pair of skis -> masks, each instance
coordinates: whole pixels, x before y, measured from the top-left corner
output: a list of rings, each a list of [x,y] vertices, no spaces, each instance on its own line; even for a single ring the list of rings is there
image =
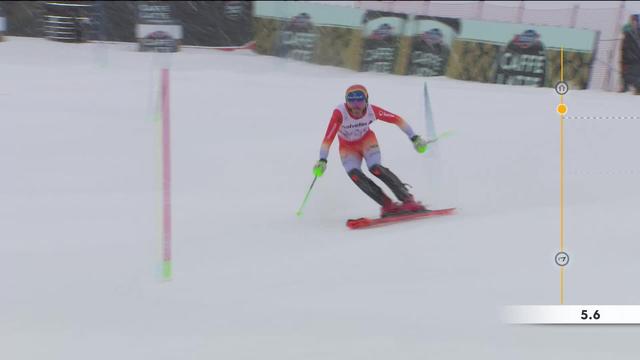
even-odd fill
[[[423,211],[413,212],[383,217],[373,218],[364,217],[355,219],[348,219],[346,222],[346,226],[350,229],[361,229],[380,226],[389,224],[421,219],[439,216],[450,215],[454,214],[456,208],[448,208],[444,209],[427,209]],[[296,214],[298,216],[302,216],[302,209],[306,203],[317,178],[315,177],[306,195],[302,205]]]
[[[384,225],[394,223],[403,222],[438,216],[451,215],[455,212],[456,208],[448,208],[444,209],[438,209],[432,210],[428,209],[423,211],[407,213],[405,214],[391,216],[376,218],[367,218],[349,219],[346,223],[347,227],[351,229],[360,229]]]

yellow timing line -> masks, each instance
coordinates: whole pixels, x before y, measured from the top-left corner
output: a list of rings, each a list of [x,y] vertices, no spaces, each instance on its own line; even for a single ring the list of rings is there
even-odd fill
[[[564,251],[564,196],[564,170],[565,166],[564,161],[564,117],[561,113],[560,118],[560,251]]]
[[[560,304],[563,305],[564,303],[564,267],[561,267],[560,274]]]
[[[562,112],[560,115],[560,251],[564,251],[564,170],[565,166],[564,161],[564,115]],[[564,267],[561,267],[560,276],[560,305],[564,304]],[[561,47],[560,58],[561,67],[560,80],[564,82],[563,47]],[[564,105],[563,95],[560,95],[560,103]]]
[[[560,59],[561,65],[560,63],[561,67],[560,80],[563,81],[564,81],[563,74],[563,47],[561,47]]]
[[[561,66],[560,77],[560,81],[564,81],[564,77],[563,58],[563,49],[561,46],[560,59]],[[563,100],[563,96],[561,93],[560,98],[560,102],[561,104],[564,103]]]

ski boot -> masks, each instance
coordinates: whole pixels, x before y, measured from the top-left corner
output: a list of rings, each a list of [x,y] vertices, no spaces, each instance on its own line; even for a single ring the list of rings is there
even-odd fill
[[[392,172],[387,168],[381,165],[377,164],[370,168],[371,173],[373,174],[385,183],[392,191],[397,198],[402,202],[399,206],[399,209],[393,209],[395,214],[403,214],[426,211],[426,208],[420,203],[415,201],[413,196],[409,191],[409,185],[404,183]]]
[[[405,212],[401,209],[401,205],[392,201],[392,200],[388,198],[388,197],[384,199],[384,204],[381,208],[381,213],[380,217],[385,218],[383,217],[395,216],[403,214]]]
[[[427,210],[424,205],[423,205],[419,202],[415,201],[412,195],[409,195],[409,196],[405,198],[401,205],[399,206],[399,210],[403,213],[423,212]]]

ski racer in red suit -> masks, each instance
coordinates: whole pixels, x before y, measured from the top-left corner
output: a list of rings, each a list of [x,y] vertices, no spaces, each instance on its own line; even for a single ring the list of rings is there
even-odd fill
[[[381,217],[425,210],[424,206],[415,200],[408,190],[406,185],[392,172],[387,168],[381,165],[381,154],[375,134],[369,127],[373,121],[379,120],[397,125],[413,143],[416,150],[421,153],[426,151],[428,143],[415,133],[404,119],[379,107],[368,103],[368,93],[365,87],[361,85],[353,85],[346,90],[345,103],[337,106],[333,113],[320,149],[320,158],[313,169],[315,176],[322,176],[325,170],[330,147],[337,134],[339,139],[339,152],[342,163],[351,180],[364,192],[381,206]],[[396,203],[387,196],[382,189],[362,172],[361,165],[363,157],[370,172],[384,182],[402,203]]]

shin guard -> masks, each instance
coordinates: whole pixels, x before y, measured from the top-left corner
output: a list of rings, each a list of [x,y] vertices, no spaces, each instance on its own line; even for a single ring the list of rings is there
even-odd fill
[[[382,206],[391,202],[387,195],[383,192],[381,188],[370,179],[359,169],[353,169],[347,173],[354,183],[364,192],[375,201]]]
[[[403,202],[408,201],[413,199],[413,196],[409,192],[406,185],[392,172],[387,168],[383,166],[379,165],[375,165],[370,168],[370,172],[381,180],[391,189],[394,194],[399,200]]]

